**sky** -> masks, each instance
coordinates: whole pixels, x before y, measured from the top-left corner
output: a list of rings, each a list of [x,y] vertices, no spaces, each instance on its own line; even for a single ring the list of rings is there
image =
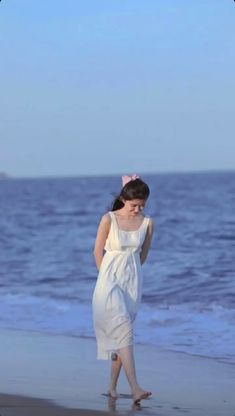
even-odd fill
[[[231,0],[62,0],[43,2],[31,0],[1,0],[0,8],[0,170],[14,177],[28,177],[88,175],[227,170],[235,169],[235,119],[234,115],[235,79],[235,2]]]

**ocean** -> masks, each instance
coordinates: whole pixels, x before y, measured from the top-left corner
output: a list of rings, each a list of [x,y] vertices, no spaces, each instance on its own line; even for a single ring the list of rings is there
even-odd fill
[[[151,194],[143,213],[154,218],[155,231],[150,252],[143,268],[144,280],[142,302],[135,324],[135,342],[159,346],[166,349],[209,357],[235,365],[235,172],[226,172],[145,174],[140,176],[150,185]],[[121,176],[86,176],[70,178],[17,179],[5,179],[0,181],[0,327],[21,330],[28,330],[95,338],[92,320],[91,300],[98,273],[95,263],[93,252],[98,224],[103,214],[111,209],[112,201],[121,188]]]

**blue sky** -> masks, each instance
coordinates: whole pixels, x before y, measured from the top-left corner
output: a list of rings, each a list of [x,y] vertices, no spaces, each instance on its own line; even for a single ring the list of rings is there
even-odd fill
[[[80,175],[181,171],[235,169],[234,108],[235,86],[234,78],[235,68],[235,3],[231,0],[117,0],[74,0],[41,2],[29,0],[1,0],[0,5],[0,77],[1,81],[0,144],[0,171],[5,171],[14,176]]]

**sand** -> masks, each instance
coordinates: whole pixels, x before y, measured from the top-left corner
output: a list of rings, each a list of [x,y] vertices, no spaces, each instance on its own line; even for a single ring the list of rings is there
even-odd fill
[[[83,416],[88,415],[95,416],[108,414],[123,415],[134,415],[141,411],[141,416],[150,415],[163,416],[185,414],[192,416],[235,416],[235,366],[213,359],[168,351],[153,346],[141,345],[136,345],[135,350],[137,373],[141,385],[153,393],[150,399],[142,401],[141,407],[134,407],[127,382],[123,372],[120,377],[119,392],[123,395],[117,400],[112,400],[106,395],[110,372],[110,362],[96,360],[96,344],[94,339],[12,330],[0,329],[0,416],[35,416],[74,415]]]

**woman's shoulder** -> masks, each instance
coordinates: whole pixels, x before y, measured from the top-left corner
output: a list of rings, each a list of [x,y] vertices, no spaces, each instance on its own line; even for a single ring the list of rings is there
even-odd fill
[[[149,214],[145,214],[144,217],[144,218],[147,223],[149,229],[153,229],[155,225],[155,221],[154,220]]]
[[[152,219],[152,218],[149,214],[145,213],[141,215],[145,218],[144,219],[151,221]]]
[[[110,223],[111,219],[111,215],[113,214],[109,214],[112,212],[110,211],[108,211],[102,215],[101,220],[102,222],[106,223]]]

